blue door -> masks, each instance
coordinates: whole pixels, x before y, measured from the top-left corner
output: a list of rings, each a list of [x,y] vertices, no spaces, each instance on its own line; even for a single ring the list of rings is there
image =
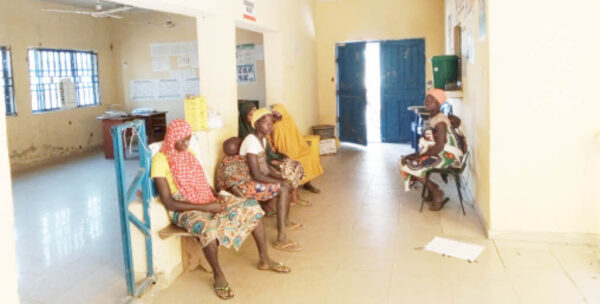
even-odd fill
[[[340,140],[344,142],[349,142],[363,145],[367,145],[366,114],[366,91],[364,78],[365,70],[365,42],[360,42],[356,43],[336,44],[337,80],[337,103],[338,127]]]
[[[383,142],[400,143],[410,143],[410,126],[412,119],[411,113],[406,108],[410,106],[422,104],[425,96],[425,44],[424,39],[410,39],[408,40],[386,41],[381,42],[380,49],[381,93],[381,133]]]

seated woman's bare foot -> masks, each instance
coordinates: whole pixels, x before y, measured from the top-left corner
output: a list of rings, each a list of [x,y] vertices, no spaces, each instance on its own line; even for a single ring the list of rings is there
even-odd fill
[[[444,197],[444,192],[438,188],[432,193],[432,205],[428,208],[433,211],[437,211],[440,210],[449,199],[450,198]]]
[[[287,273],[291,272],[291,268],[287,266],[280,262],[276,262],[269,258],[267,258],[258,262],[257,268],[260,270],[268,270],[279,273]]]
[[[319,189],[313,185],[309,182],[308,182],[302,186],[304,189],[314,193],[320,193],[320,189]]]
[[[224,299],[229,299],[234,297],[234,293],[224,276],[223,274],[219,275],[215,274],[214,279],[214,285],[213,285],[216,295],[220,298],[226,300]]]

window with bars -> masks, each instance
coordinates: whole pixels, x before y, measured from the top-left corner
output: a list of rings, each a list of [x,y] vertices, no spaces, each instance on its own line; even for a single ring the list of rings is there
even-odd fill
[[[16,113],[12,70],[11,56],[9,47],[0,46],[0,95],[1,99],[5,102],[6,110],[6,115],[15,115]]]
[[[75,91],[77,107],[84,107],[98,105],[100,104],[100,97],[97,53],[93,51],[84,51],[57,49],[30,48],[28,52],[29,69],[30,77],[30,87],[32,102],[32,112],[41,112],[61,109],[64,102],[61,97],[61,82],[65,79],[70,79],[75,86]]]

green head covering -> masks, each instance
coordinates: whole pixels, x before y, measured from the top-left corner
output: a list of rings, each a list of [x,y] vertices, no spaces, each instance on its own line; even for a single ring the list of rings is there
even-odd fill
[[[247,122],[246,118],[248,114],[251,110],[255,109],[256,107],[253,103],[249,102],[244,102],[246,103],[241,103],[239,106],[239,124],[238,137],[243,140],[247,135],[254,132],[254,128]]]

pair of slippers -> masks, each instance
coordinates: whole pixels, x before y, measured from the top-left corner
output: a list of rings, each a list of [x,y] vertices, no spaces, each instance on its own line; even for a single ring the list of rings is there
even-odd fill
[[[229,284],[225,284],[227,285],[220,287],[213,285],[216,295],[221,299],[226,300],[230,299],[234,297],[234,293]],[[267,270],[272,271],[278,273],[287,273],[291,272],[291,268],[280,262],[274,265],[270,266],[263,266],[257,265],[257,269],[262,271]]]

